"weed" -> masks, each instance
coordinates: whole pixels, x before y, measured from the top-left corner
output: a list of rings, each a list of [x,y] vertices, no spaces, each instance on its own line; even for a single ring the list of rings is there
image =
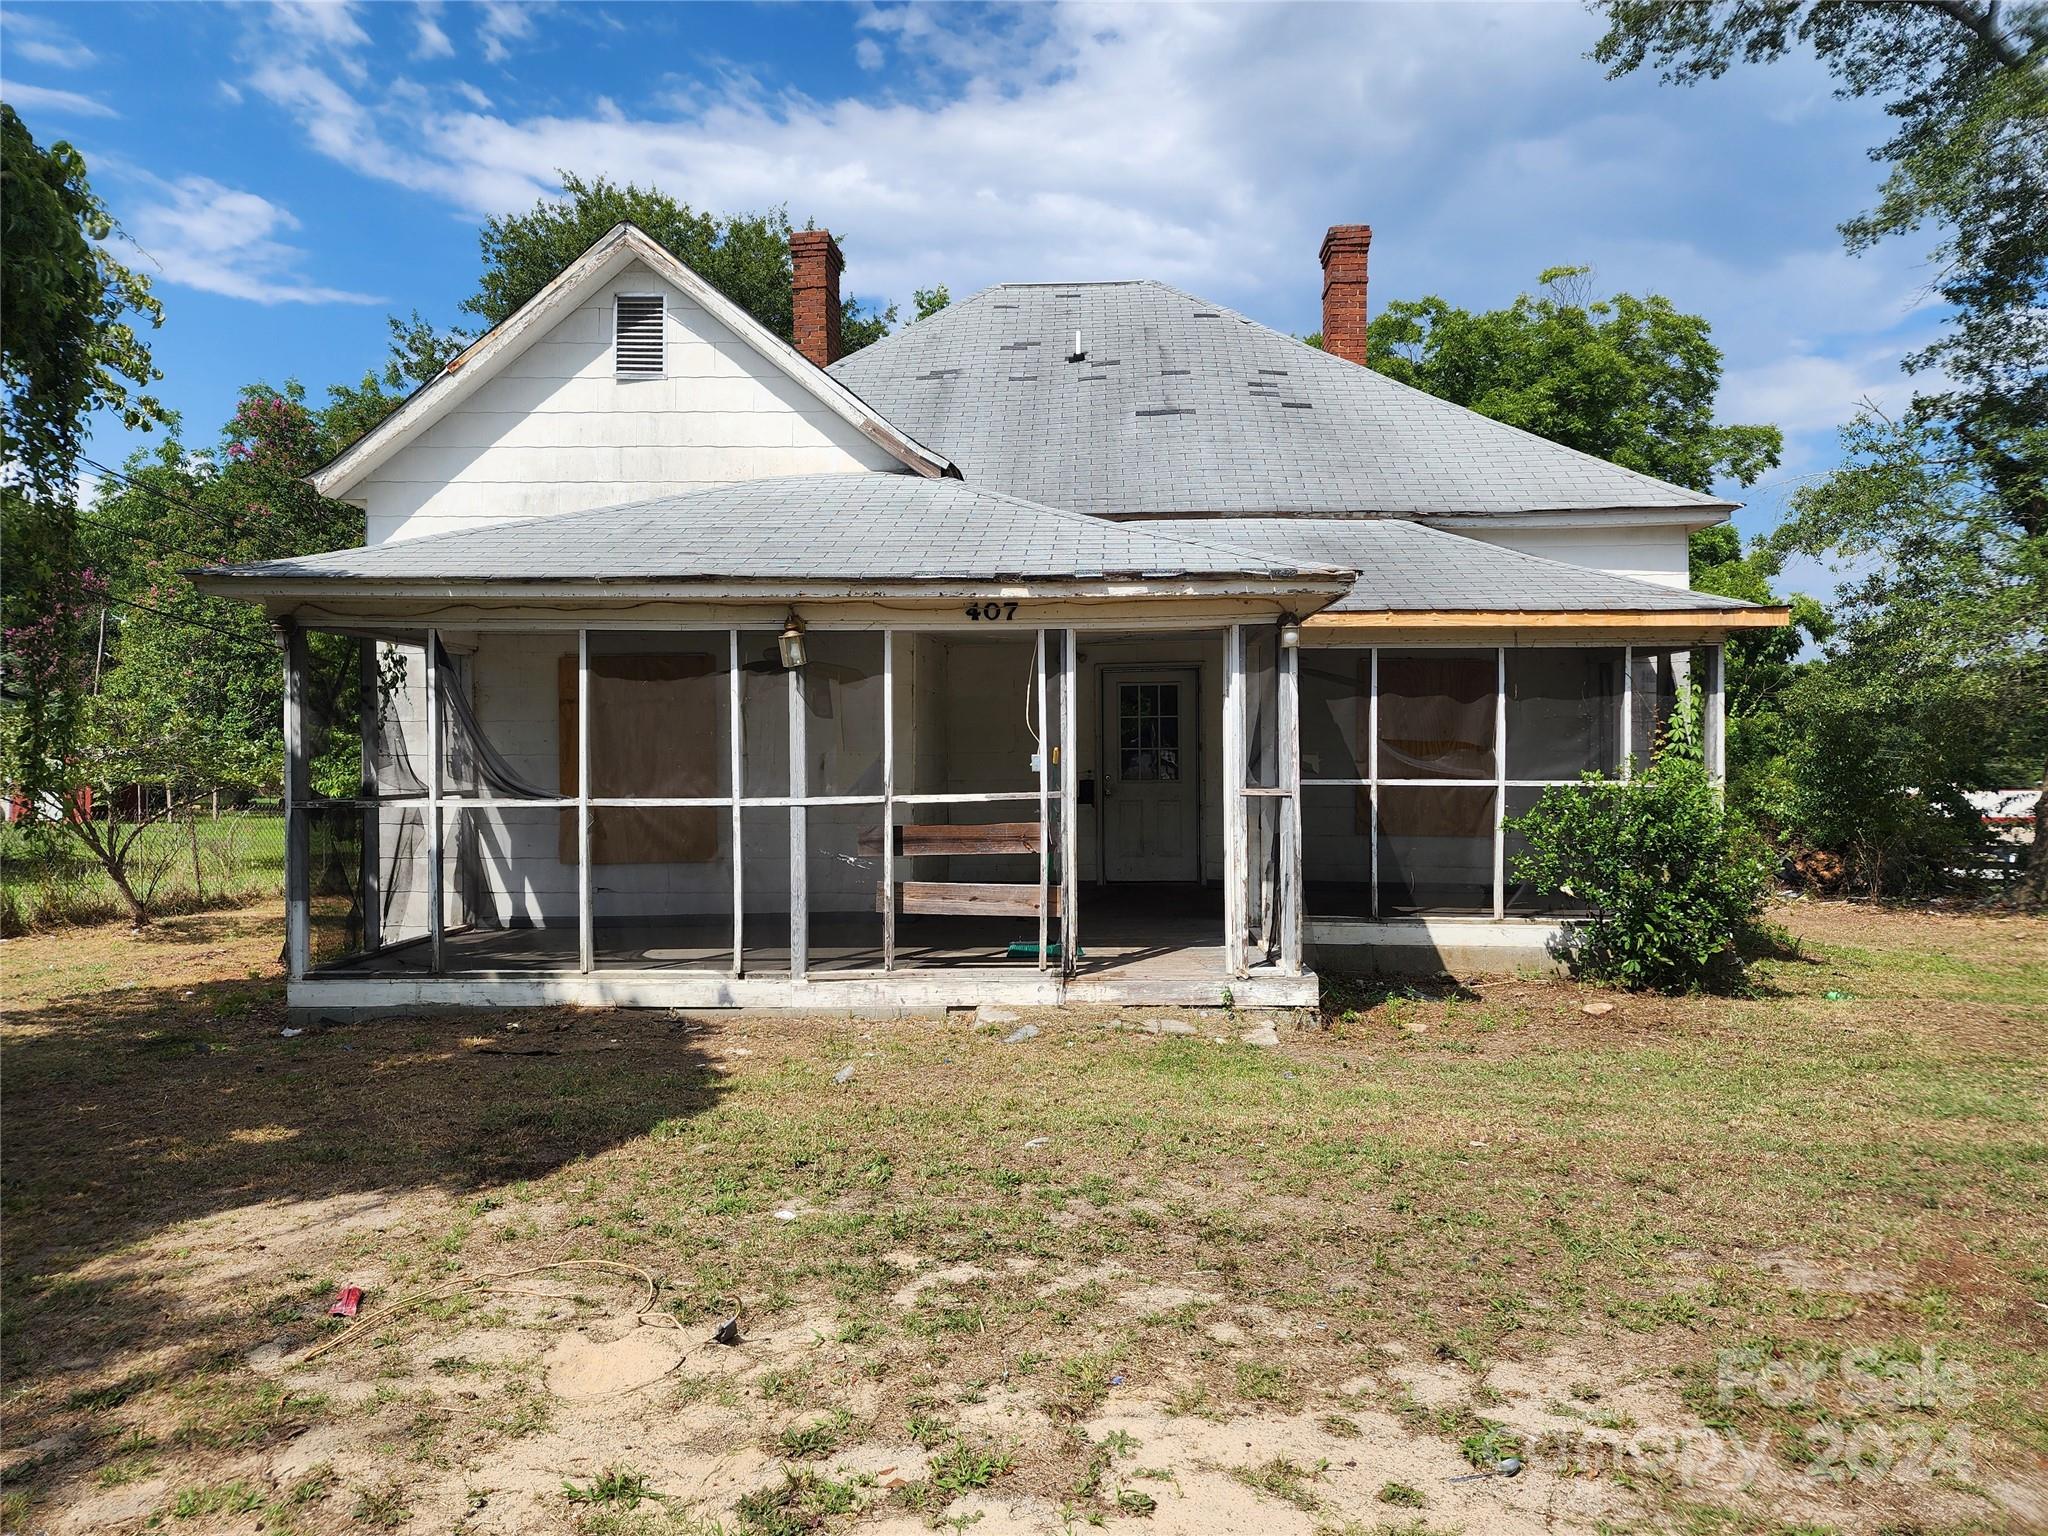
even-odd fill
[[[172,1505],[172,1515],[180,1520],[213,1515],[230,1515],[247,1513],[262,1507],[262,1495],[246,1481],[237,1480],[226,1484],[189,1486],[179,1491]]]
[[[833,1517],[849,1513],[858,1507],[859,1495],[854,1485],[826,1478],[811,1468],[785,1469],[783,1484],[744,1495],[734,1507],[740,1530],[751,1536],[801,1536],[819,1529]]]
[[[590,1482],[580,1485],[564,1480],[562,1486],[563,1496],[572,1503],[594,1505],[622,1505],[628,1509],[636,1508],[642,1501],[656,1496],[644,1475],[626,1466],[616,1464],[606,1468]]]
[[[388,1479],[374,1487],[366,1485],[357,1488],[358,1497],[352,1513],[358,1523],[382,1529],[394,1529],[411,1518],[411,1512],[406,1503],[404,1487],[394,1479]]]
[[[1256,1467],[1231,1468],[1231,1476],[1256,1492],[1281,1498],[1306,1513],[1315,1513],[1322,1503],[1310,1486],[1327,1469],[1327,1463],[1319,1461],[1313,1469],[1305,1469],[1287,1457],[1275,1457]]]
[[[1400,1507],[1421,1508],[1426,1504],[1425,1496],[1417,1489],[1410,1485],[1397,1481],[1389,1481],[1381,1486],[1376,1496],[1379,1502]]]
[[[785,1427],[777,1438],[777,1446],[782,1456],[792,1460],[818,1459],[830,1454],[842,1444],[853,1421],[850,1413],[840,1408],[824,1418]]]

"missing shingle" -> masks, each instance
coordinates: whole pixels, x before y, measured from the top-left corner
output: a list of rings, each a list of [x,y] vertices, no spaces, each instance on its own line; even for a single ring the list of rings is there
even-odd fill
[[[1288,376],[1289,370],[1262,367],[1255,370],[1259,373],[1263,375]]]
[[[992,307],[999,310],[1018,310],[1020,306],[1013,303],[996,303]]]
[[[1077,292],[1054,294],[1055,299],[1070,300],[1077,300],[1082,296]]]
[[[998,349],[1004,351],[1019,351],[1039,347],[1042,343],[1038,340],[1023,340],[1004,344]]]
[[[921,380],[937,380],[958,377],[962,371],[958,368],[949,368],[945,369],[935,369],[916,377]]]
[[[1105,380],[1108,375],[1098,373],[1080,376],[1079,381],[1083,382]]]
[[[1165,417],[1197,414],[1193,407],[1163,407],[1161,408],[1140,408],[1134,413],[1139,417]]]
[[[1192,318],[1221,318],[1220,312],[1208,311],[1198,311],[1193,313]]]
[[[1287,401],[1282,401],[1283,408],[1294,409],[1314,409],[1313,405],[1309,402]]]
[[[1021,375],[1013,374],[1008,376],[1009,381],[1016,382],[1022,382],[1035,381],[1040,377],[1037,375]]]
[[[1186,376],[1191,375],[1192,370],[1181,368],[1165,368],[1160,371],[1162,377]]]

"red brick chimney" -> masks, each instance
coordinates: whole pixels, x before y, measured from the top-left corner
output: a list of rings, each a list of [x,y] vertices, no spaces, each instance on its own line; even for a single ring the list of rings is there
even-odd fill
[[[1324,274],[1322,335],[1324,350],[1361,366],[1367,361],[1367,304],[1368,256],[1372,232],[1368,225],[1339,225],[1330,227],[1321,245],[1320,259]]]
[[[843,350],[840,282],[844,257],[830,233],[824,230],[794,230],[790,238],[793,271],[794,344],[806,357],[822,368],[838,360]]]

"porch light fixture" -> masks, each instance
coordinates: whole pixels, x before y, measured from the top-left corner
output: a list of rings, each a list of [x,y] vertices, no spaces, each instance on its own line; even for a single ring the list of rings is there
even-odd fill
[[[807,655],[804,624],[792,609],[778,637],[778,648],[782,667],[786,670],[795,670],[805,666]]]
[[[1284,649],[1293,649],[1298,647],[1301,639],[1301,629],[1298,623],[1290,621],[1282,626],[1279,631],[1279,644]]]

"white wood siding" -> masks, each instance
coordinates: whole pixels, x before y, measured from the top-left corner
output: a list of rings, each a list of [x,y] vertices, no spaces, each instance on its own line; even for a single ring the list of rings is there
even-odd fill
[[[1673,526],[1628,526],[1589,528],[1541,528],[1521,527],[1479,528],[1467,525],[1446,530],[1521,552],[1682,589],[1689,587],[1686,530]]]
[[[522,350],[469,398],[367,477],[354,493],[366,506],[369,544],[517,518],[617,504],[703,485],[789,474],[902,470],[898,461],[799,388],[737,335],[637,263],[619,273]],[[618,292],[658,292],[667,296],[667,376],[618,379],[613,364],[613,298]]]

